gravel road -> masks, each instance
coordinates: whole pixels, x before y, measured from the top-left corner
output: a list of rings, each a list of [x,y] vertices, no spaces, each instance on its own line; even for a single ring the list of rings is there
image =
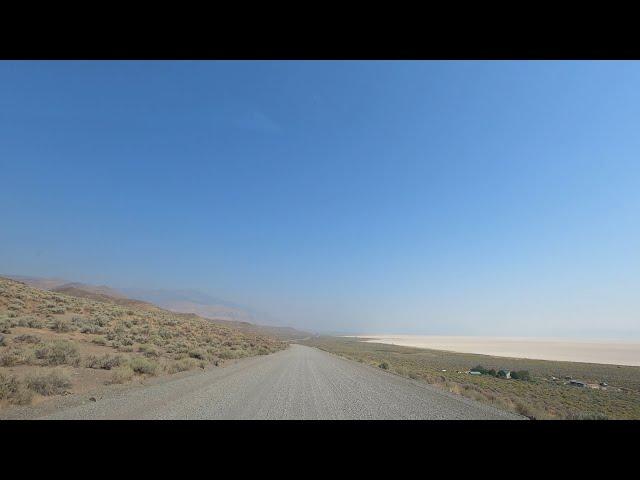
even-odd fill
[[[305,346],[293,345],[286,350],[270,355],[244,359],[227,367],[209,370],[193,375],[108,394],[94,402],[87,399],[84,403],[38,417],[48,419],[516,419],[520,417],[468,399],[441,391],[435,388]]]

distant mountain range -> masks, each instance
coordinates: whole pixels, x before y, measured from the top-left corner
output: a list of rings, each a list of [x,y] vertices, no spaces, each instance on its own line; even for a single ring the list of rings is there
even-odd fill
[[[14,275],[4,275],[5,277],[25,283],[33,287],[57,292],[84,298],[127,306],[134,306],[152,311],[159,308],[179,313],[192,314],[208,319],[217,323],[226,325],[249,332],[275,336],[286,339],[307,337],[312,334],[289,327],[285,327],[270,325],[260,325],[255,322],[256,314],[249,309],[230,302],[225,301],[195,290],[169,290],[165,289],[115,288],[102,285],[97,286],[55,278],[48,278]]]
[[[208,295],[204,293],[193,290],[174,290],[158,289],[154,290],[135,288],[123,288],[118,290],[128,297],[139,299],[150,302],[171,311],[187,313],[194,313],[205,318],[216,319],[222,319],[234,321],[255,322],[255,315],[249,309]]]

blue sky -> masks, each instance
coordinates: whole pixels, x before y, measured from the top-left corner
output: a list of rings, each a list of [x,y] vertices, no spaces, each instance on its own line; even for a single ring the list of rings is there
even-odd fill
[[[283,62],[0,62],[0,272],[66,278],[121,287],[194,288],[267,313],[287,324],[324,331],[391,333],[624,337],[640,335],[640,62]]]

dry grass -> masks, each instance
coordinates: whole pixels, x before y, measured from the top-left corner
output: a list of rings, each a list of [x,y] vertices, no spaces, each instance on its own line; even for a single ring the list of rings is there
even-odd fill
[[[135,373],[131,367],[127,364],[121,366],[114,369],[113,370],[110,378],[109,383],[114,384],[120,384],[125,383],[129,381],[134,377]]]
[[[62,367],[72,372],[111,370],[111,377],[106,383],[125,383],[136,377],[171,373],[219,364],[222,360],[271,353],[286,347],[286,343],[265,336],[248,333],[192,315],[179,314],[156,308],[126,306],[36,289],[22,283],[0,277],[0,372],[2,384],[1,403],[28,403],[31,394],[48,395],[61,390],[54,381],[42,383],[44,372],[36,369],[44,367]],[[73,391],[75,380],[71,380],[71,386],[64,389]],[[73,374],[72,379],[83,377]]]
[[[185,358],[180,360],[175,361],[167,365],[166,369],[167,373],[175,373],[190,370],[197,367],[199,364],[199,362],[192,358]]]
[[[431,384],[448,391],[461,395],[536,419],[603,419],[640,419],[640,367],[635,367],[494,357],[482,355],[431,350],[363,342],[356,339],[336,337],[320,337],[301,342],[378,368],[383,368],[402,376]],[[480,364],[489,369],[509,368],[513,371],[528,370],[531,376],[530,380],[503,379],[488,375],[469,376],[466,371]],[[610,386],[604,388],[580,388],[569,385],[565,377],[580,379],[595,386],[603,380]]]

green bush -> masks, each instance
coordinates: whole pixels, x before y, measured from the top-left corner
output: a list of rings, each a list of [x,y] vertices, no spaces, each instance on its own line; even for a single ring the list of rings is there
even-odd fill
[[[385,361],[384,361],[379,364],[379,368],[386,370],[390,369],[389,368],[389,363]]]
[[[531,379],[530,374],[528,370],[521,370],[517,371],[511,372],[511,378],[515,379],[528,381]]]

